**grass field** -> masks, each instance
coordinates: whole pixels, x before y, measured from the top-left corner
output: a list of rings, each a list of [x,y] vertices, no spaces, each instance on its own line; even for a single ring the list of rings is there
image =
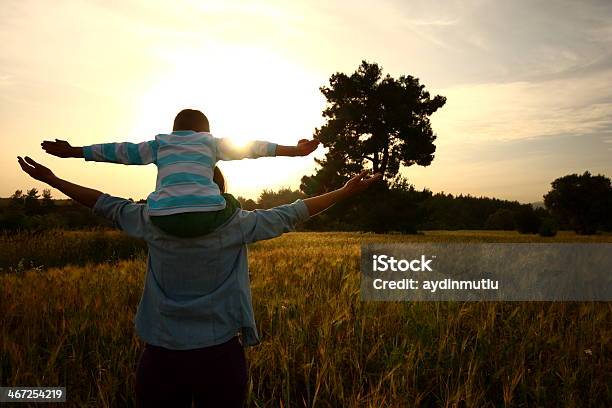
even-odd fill
[[[612,235],[581,237],[565,232],[552,239],[506,232],[434,231],[419,235],[379,235],[348,233],[294,233],[250,246],[250,267],[255,314],[263,343],[246,351],[249,366],[248,405],[254,407],[390,407],[421,406],[464,407],[537,406],[599,407],[612,406],[612,303],[555,303],[365,302],[359,300],[359,243],[375,241],[394,242],[612,242]],[[0,384],[16,386],[67,386],[69,406],[133,406],[134,372],[141,344],[134,334],[132,321],[141,293],[145,267],[142,243],[113,232],[57,232],[42,235],[0,236],[0,372]]]

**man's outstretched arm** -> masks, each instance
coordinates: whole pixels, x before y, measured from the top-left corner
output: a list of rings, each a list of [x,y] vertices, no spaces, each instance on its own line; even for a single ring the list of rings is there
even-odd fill
[[[47,184],[52,187],[57,189],[74,200],[92,209],[102,194],[102,192],[75,184],[59,178],[48,168],[38,163],[26,155],[25,159],[18,156],[18,163],[25,172],[33,178]]]
[[[317,196],[304,199],[307,208],[310,216],[314,215],[321,212],[334,204],[360,192],[368,188],[373,183],[381,179],[383,174],[377,173],[372,176],[367,176],[368,171],[364,171],[349,180],[342,188]]]
[[[334,204],[366,189],[373,183],[381,179],[383,175],[379,174],[367,176],[368,171],[364,171],[350,179],[343,187],[334,191],[314,197],[297,200],[293,203],[279,206],[265,210],[243,211],[239,213],[244,244],[272,238],[294,230],[296,224],[324,210]]]

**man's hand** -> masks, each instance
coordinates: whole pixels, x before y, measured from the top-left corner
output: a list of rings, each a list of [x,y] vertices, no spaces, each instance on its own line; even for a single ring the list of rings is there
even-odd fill
[[[309,211],[309,215],[312,216],[324,210],[337,202],[338,202],[364,190],[374,183],[382,178],[382,174],[378,173],[373,175],[374,176],[366,177],[369,171],[364,171],[349,180],[342,188],[317,196],[304,199],[304,202]]]
[[[24,172],[25,172],[33,178],[42,182],[49,183],[56,178],[53,172],[48,168],[38,163],[26,155],[25,160],[22,157],[18,156],[18,162]]]
[[[55,139],[55,141],[43,141],[41,144],[42,148],[49,154],[59,157],[65,158],[74,157],[83,157],[83,151],[82,147],[75,147],[71,146],[68,142],[63,140]]]
[[[369,171],[365,170],[359,174],[355,176],[346,182],[342,189],[347,195],[353,195],[362,191],[366,189],[373,183],[383,178],[381,173],[377,173],[372,176],[366,177]]]
[[[88,207],[93,208],[99,198],[102,194],[100,191],[81,186],[61,179],[55,176],[53,172],[48,168],[38,163],[27,156],[24,158],[18,156],[18,162],[23,171],[35,179],[43,182],[57,189],[76,201]]]
[[[318,146],[320,142],[319,141],[315,139],[309,140],[305,139],[301,139],[298,143],[295,148],[296,150],[296,156],[306,156],[313,152]]]

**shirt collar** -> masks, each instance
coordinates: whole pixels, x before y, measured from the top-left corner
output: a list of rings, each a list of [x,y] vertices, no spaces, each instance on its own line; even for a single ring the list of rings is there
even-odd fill
[[[192,130],[179,130],[175,131],[172,131],[172,134],[181,136],[182,135],[188,135],[196,132]]]

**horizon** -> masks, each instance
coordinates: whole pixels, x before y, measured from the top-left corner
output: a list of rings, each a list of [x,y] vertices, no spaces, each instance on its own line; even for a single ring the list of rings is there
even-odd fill
[[[471,197],[481,199],[499,199],[499,200],[512,202],[516,201],[522,204],[530,204],[535,207],[540,206],[544,206],[544,199],[526,202],[522,201],[502,198],[493,196],[475,195],[468,193],[454,193],[442,191],[431,191],[433,195],[439,194],[452,195],[455,197],[463,196],[464,197]],[[31,187],[19,188],[9,195],[5,196],[0,196],[0,200],[10,200],[13,193],[20,190],[24,196],[30,188],[36,188],[40,196],[39,199],[42,199],[42,194],[43,190],[50,190],[52,194],[51,199],[55,201],[75,201],[61,193],[45,184],[42,184],[42,189],[35,187]],[[264,192],[264,189],[254,196],[246,196],[236,195],[236,198],[247,200],[251,199],[257,203]],[[275,189],[266,189],[275,193],[285,189],[289,189],[301,192],[298,187],[296,190],[286,186],[280,186]],[[131,199],[136,202],[141,201],[146,201],[147,197],[129,197],[127,196],[123,198]],[[425,187],[417,190],[421,191],[429,188]],[[32,184],[38,184],[34,179]],[[58,193],[57,196],[52,193]]]
[[[89,163],[76,159],[62,159],[46,155],[39,146],[42,139],[65,139],[75,145],[123,141],[140,142],[170,130],[176,112],[187,107],[201,109],[209,118],[214,136],[267,140],[287,145],[312,136],[313,130],[322,125],[325,100],[319,90],[334,72],[354,73],[362,59],[379,64],[390,76],[414,75],[431,94],[447,96],[447,104],[430,118],[437,137],[435,158],[431,166],[402,168],[401,172],[415,188],[447,193],[489,197],[529,203],[540,202],[554,179],[573,173],[612,174],[612,43],[612,5],[603,1],[550,3],[473,1],[436,3],[387,1],[372,9],[363,4],[312,2],[235,2],[220,4],[187,1],[157,4],[155,8],[140,0],[111,5],[67,1],[52,5],[6,1],[1,16],[0,38],[5,46],[0,70],[1,126],[8,143],[1,153],[0,197],[9,197],[16,189],[45,188],[21,172],[15,157],[28,155],[55,171],[58,176],[114,195],[143,199],[155,188],[156,167]],[[314,158],[324,157],[322,148],[305,158],[268,158],[220,163],[233,194],[256,200],[263,189],[299,188],[300,178],[315,171]],[[63,198],[55,189],[52,196]]]

